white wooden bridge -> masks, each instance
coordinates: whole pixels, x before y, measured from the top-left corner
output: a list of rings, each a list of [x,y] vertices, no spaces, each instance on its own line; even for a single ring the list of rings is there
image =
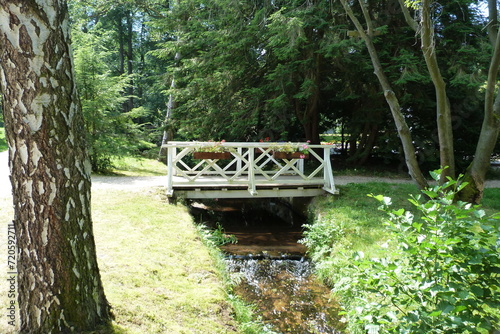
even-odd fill
[[[247,198],[270,197],[311,197],[325,193],[338,194],[334,182],[330,160],[331,145],[310,145],[306,143],[233,142],[176,142],[172,141],[163,146],[168,149],[167,158],[168,171],[167,186],[167,195],[172,196],[190,198]],[[277,151],[286,147],[308,148],[308,159],[303,159],[307,154],[299,153],[292,157],[278,157]],[[202,150],[211,151],[224,151],[226,156],[222,158],[206,156],[195,159],[194,154]]]

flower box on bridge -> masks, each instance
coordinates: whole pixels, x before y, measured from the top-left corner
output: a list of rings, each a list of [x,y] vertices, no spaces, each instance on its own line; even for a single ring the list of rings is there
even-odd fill
[[[273,151],[273,157],[277,159],[289,159],[287,160],[294,159],[309,159],[309,155],[308,153],[306,154],[299,152],[291,152],[293,153],[275,151],[274,153]]]
[[[193,158],[196,159],[220,159],[218,160],[225,159],[231,159],[231,153],[229,152],[208,152],[196,151],[194,152],[193,153]]]

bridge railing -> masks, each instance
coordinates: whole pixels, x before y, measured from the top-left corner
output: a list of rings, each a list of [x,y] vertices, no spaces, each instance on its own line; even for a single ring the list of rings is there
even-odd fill
[[[167,195],[172,196],[176,184],[182,176],[182,183],[210,186],[215,182],[220,185],[246,185],[250,194],[256,195],[258,186],[288,182],[291,176],[298,180],[301,185],[317,185],[321,183],[323,190],[333,194],[337,193],[334,182],[330,159],[332,145],[311,145],[307,143],[238,142],[180,142],[172,141],[163,146],[167,148],[167,162],[168,168]],[[226,157],[222,159],[207,157],[200,159],[194,159],[195,152],[205,151],[209,152],[220,151],[227,152]],[[292,157],[277,157],[276,152],[281,149],[295,147],[302,149],[306,149],[307,153],[299,153]],[[305,156],[314,161],[305,168],[304,164]]]

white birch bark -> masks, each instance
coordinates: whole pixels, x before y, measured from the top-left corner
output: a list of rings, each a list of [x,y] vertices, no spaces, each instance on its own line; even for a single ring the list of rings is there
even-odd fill
[[[18,284],[21,333],[57,333],[90,330],[109,322],[110,311],[103,290],[97,264],[90,208],[90,165],[86,151],[82,112],[76,91],[70,45],[67,7],[65,1],[53,0],[35,0],[13,1],[0,0],[0,82],[3,95],[4,118],[10,157],[11,179],[15,211],[14,222],[18,245]]]

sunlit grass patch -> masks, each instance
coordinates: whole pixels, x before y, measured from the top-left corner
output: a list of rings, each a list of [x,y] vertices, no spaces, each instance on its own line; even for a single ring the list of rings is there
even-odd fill
[[[380,245],[386,242],[389,235],[383,223],[387,218],[385,213],[379,210],[380,203],[367,195],[369,194],[377,195],[381,194],[390,196],[397,207],[411,208],[411,204],[407,200],[411,194],[418,194],[417,186],[410,184],[394,184],[371,182],[373,183],[353,184],[339,187],[341,195],[318,198],[312,209],[313,213],[310,224],[306,231],[305,244],[310,248],[310,254],[317,263],[318,274],[321,278],[330,283],[331,273],[343,266],[353,252],[360,251],[376,256],[380,255]]]
[[[93,196],[94,227],[99,261],[106,294],[116,314],[115,324],[129,333],[226,333],[235,332],[233,320],[229,316],[230,310],[226,301],[221,278],[216,271],[214,261],[206,247],[204,247],[185,207],[167,204],[161,200],[160,196],[153,193],[141,194],[118,191],[94,191]]]
[[[139,156],[128,156],[124,157],[113,157],[111,163],[113,167],[110,172],[115,174],[127,176],[159,176],[167,174],[167,167],[162,163],[157,160],[153,159],[144,158]]]

